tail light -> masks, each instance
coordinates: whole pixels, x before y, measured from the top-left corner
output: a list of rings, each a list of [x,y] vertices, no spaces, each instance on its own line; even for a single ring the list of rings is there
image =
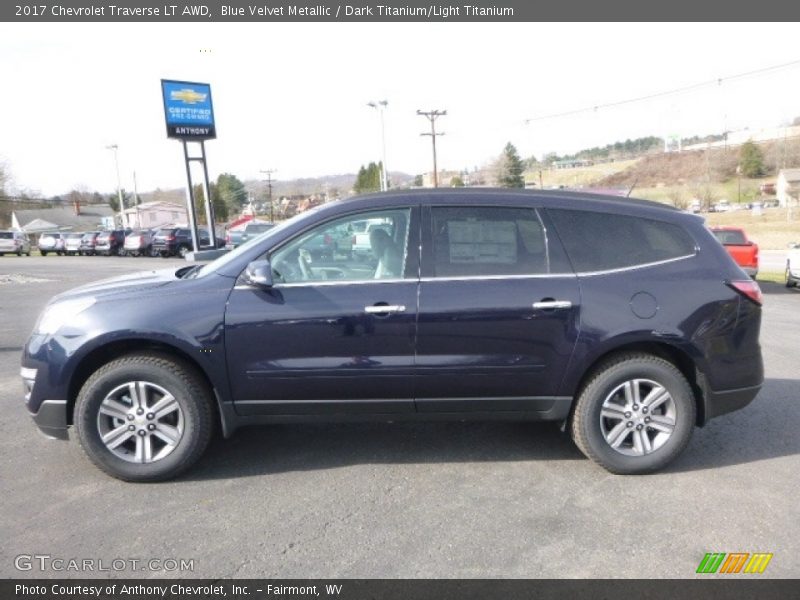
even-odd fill
[[[176,239],[175,236],[176,235],[168,235],[165,239],[168,241],[174,241]]]
[[[759,305],[763,305],[763,297],[759,285],[753,280],[747,279],[749,280],[735,280],[726,282],[727,285],[739,293],[753,302]]]

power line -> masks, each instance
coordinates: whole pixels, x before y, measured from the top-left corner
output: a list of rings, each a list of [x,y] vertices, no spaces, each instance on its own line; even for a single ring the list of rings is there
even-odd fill
[[[447,110],[441,111],[435,109],[427,112],[417,110],[417,115],[424,116],[430,121],[431,129],[430,133],[421,133],[420,136],[430,136],[432,140],[433,158],[434,187],[438,187],[438,174],[437,165],[436,142],[436,137],[439,136],[444,135],[444,132],[436,132],[435,126],[435,122],[438,117],[447,115]]]
[[[547,120],[571,116],[587,112],[595,112],[601,109],[612,108],[624,105],[641,102],[667,96],[681,94],[705,87],[715,85],[719,86],[724,82],[732,81],[800,65],[800,60],[795,60],[790,62],[745,72],[722,78],[715,79],[646,95],[568,111],[529,118],[523,121],[526,125],[532,122]]]

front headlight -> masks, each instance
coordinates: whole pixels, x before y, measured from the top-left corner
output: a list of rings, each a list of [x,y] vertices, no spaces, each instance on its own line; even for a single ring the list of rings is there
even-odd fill
[[[61,301],[51,305],[46,308],[40,317],[35,329],[36,333],[52,335],[56,333],[63,325],[93,305],[97,300],[93,297]]]

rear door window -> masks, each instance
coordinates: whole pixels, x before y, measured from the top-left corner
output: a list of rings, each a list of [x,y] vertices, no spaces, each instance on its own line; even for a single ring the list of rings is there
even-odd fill
[[[548,272],[547,250],[544,230],[534,209],[506,207],[478,207],[435,207],[431,208],[432,244],[428,268],[430,277],[479,277],[513,275],[534,275]]]
[[[695,251],[695,244],[687,232],[680,226],[656,220],[623,215],[586,211],[555,209],[547,209],[547,213],[553,222],[576,271],[581,272],[595,272],[643,265],[693,255]]]

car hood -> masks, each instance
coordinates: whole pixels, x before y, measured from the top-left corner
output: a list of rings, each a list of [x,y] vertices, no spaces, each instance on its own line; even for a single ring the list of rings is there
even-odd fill
[[[175,275],[180,269],[174,268],[137,272],[105,279],[80,286],[59,294],[52,299],[51,303],[69,299],[73,299],[85,296],[93,296],[99,300],[125,293],[136,292],[136,293],[145,292],[164,287],[181,280]]]

